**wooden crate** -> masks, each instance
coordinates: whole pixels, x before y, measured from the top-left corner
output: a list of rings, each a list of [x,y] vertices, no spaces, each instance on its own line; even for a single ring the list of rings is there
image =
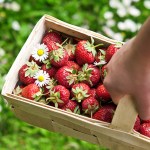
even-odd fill
[[[2,90],[2,94],[11,107],[11,109],[15,114],[19,118],[24,121],[29,123],[29,124],[43,128],[53,132],[58,132],[70,136],[84,140],[95,144],[102,145],[111,149],[112,150],[150,150],[150,138],[141,135],[133,130],[134,123],[137,115],[137,112],[134,106],[133,101],[131,97],[127,95],[121,99],[118,105],[111,123],[107,123],[76,114],[69,112],[64,111],[60,109],[43,104],[21,97],[11,94],[18,80],[18,72],[22,65],[26,63],[29,58],[31,54],[31,50],[34,44],[40,43],[43,36],[46,30],[53,29],[68,35],[82,39],[90,40],[91,37],[93,37],[96,43],[103,43],[107,46],[116,42],[116,41],[108,38],[100,34],[66,23],[48,15],[44,15],[38,22],[31,33],[12,66],[6,78],[6,81]]]

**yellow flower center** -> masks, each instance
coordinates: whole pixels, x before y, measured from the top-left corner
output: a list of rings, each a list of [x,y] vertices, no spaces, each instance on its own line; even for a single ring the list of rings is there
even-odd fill
[[[44,77],[43,76],[39,76],[38,79],[40,82],[44,81]]]
[[[44,54],[44,50],[40,49],[37,51],[37,53],[40,57],[41,56]]]

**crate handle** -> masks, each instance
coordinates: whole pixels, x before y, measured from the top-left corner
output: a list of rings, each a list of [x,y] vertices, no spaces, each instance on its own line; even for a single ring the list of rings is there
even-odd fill
[[[121,130],[127,132],[132,132],[133,130],[134,125],[136,120],[137,114],[138,116],[137,110],[135,106],[133,97],[129,95],[126,95],[122,98],[121,98],[117,107],[112,121],[110,125],[111,128]]]

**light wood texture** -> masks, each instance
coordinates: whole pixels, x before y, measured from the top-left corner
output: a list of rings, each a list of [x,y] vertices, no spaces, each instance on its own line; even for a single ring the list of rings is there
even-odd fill
[[[81,136],[80,139],[82,139],[86,141],[90,141],[91,143],[95,143],[95,140],[93,141],[90,140],[94,138],[97,137],[98,144],[108,147],[112,146],[113,144],[115,148],[116,143],[121,144],[123,148],[124,147],[134,147],[139,148],[142,150],[147,150],[150,145],[150,141],[149,139],[139,135],[140,134],[133,133],[129,133],[121,131],[104,126],[100,123],[93,123],[85,119],[79,118],[78,115],[74,116],[68,113],[61,111],[58,109],[55,110],[38,104],[32,103],[34,101],[16,99],[12,98],[9,93],[7,97],[8,103],[12,106],[14,110],[18,110],[13,112],[15,112],[16,116],[19,116],[20,119],[27,121],[27,122],[37,126],[42,127],[51,131],[53,131],[52,130],[56,132],[56,127],[55,130],[53,124],[52,126],[52,122],[59,124],[61,125],[59,126],[64,126],[71,129],[70,131],[75,130],[73,137],[74,137],[78,138],[79,134]],[[43,115],[44,117],[46,122],[40,122],[41,124],[37,123],[36,117],[33,116],[38,116],[38,117],[43,119]],[[26,119],[29,117],[24,114],[24,112],[30,113],[30,116],[28,120]],[[85,135],[90,135],[86,138],[85,140]],[[63,131],[63,128],[59,130]],[[68,135],[72,136],[72,135],[68,133]],[[123,146],[122,143],[126,143]],[[51,126],[48,128],[49,124]],[[83,139],[82,137],[81,135],[83,135]],[[90,139],[88,138],[91,137]]]
[[[131,96],[127,95],[123,97],[120,101],[115,112],[111,125],[111,128],[113,128],[125,131],[126,132],[131,132],[134,126],[136,120],[137,114],[138,116],[137,111],[134,104],[134,100]]]
[[[21,97],[11,94],[15,86],[18,79],[18,71],[21,66],[28,60],[32,49],[34,45],[40,42],[46,30],[52,29],[56,30],[68,35],[83,39],[90,39],[90,36],[94,38],[96,44],[99,43],[104,43],[104,46],[107,46],[116,42],[116,41],[103,36],[97,33],[66,23],[48,15],[44,15],[39,21],[31,33],[17,57],[8,74],[2,92],[2,94],[12,108],[12,110],[18,118],[29,123],[29,124],[40,127],[46,129],[50,131],[57,132],[84,140],[95,144],[99,144],[107,147],[113,150],[122,150],[126,149],[141,150],[150,150],[150,138],[140,135],[139,133],[133,132],[132,128],[137,114],[131,99],[131,97],[126,97],[121,100],[118,106],[113,119],[112,123],[106,123],[89,118],[79,115],[68,112],[49,106]]]

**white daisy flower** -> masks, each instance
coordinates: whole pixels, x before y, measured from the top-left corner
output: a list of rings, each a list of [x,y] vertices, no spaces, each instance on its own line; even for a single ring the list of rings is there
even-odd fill
[[[101,60],[103,61],[97,62],[95,60],[94,65],[95,66],[99,66],[103,65],[107,63],[105,60]]]
[[[44,85],[48,85],[49,81],[50,81],[50,77],[48,73],[46,73],[46,71],[41,70],[39,71],[35,74],[33,78],[36,79],[35,84],[39,86],[39,87],[43,87]]]
[[[32,53],[32,57],[37,61],[40,61],[41,62],[48,58],[48,51],[49,51],[46,45],[44,44],[37,44],[34,48]]]
[[[149,0],[145,0],[147,1],[144,1],[144,4],[145,8],[150,9],[150,1]]]

